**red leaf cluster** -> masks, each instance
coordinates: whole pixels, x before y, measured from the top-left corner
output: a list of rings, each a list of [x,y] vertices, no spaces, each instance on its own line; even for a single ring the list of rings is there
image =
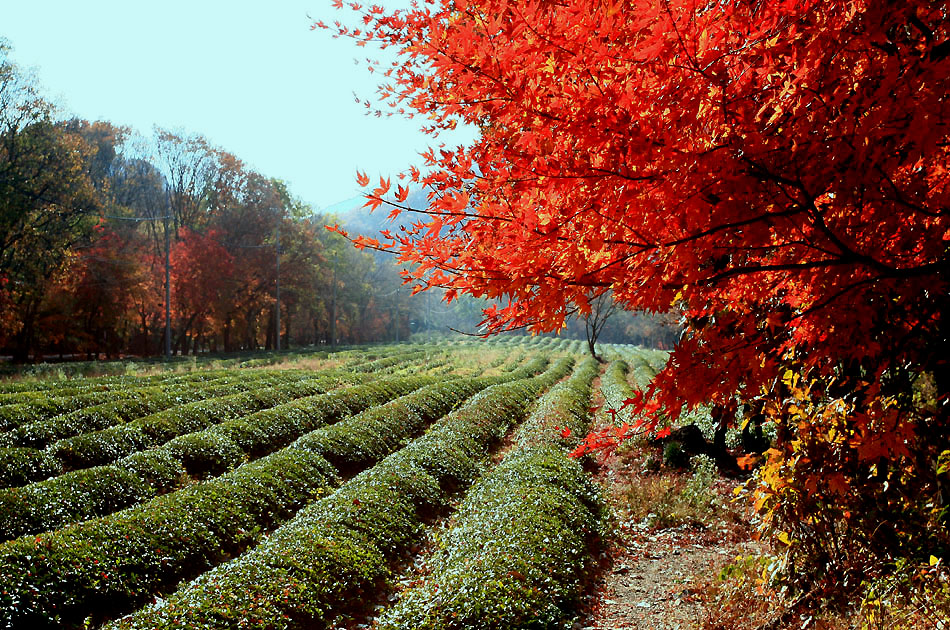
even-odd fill
[[[418,284],[447,286],[458,292],[503,299],[507,305],[485,312],[490,331],[525,325],[537,330],[557,331],[570,307],[608,289],[625,308],[681,312],[687,331],[655,386],[668,413],[706,401],[724,403],[736,395],[749,399],[772,387],[788,359],[826,376],[849,362],[876,366],[871,381],[895,365],[933,365],[947,344],[940,316],[948,301],[947,268],[950,196],[947,173],[950,76],[947,12],[940,6],[918,0],[895,4],[870,0],[733,2],[571,0],[564,2],[489,0],[440,0],[387,14],[367,10],[358,30],[340,26],[339,34],[396,48],[401,55],[380,90],[390,106],[426,116],[433,134],[461,123],[479,128],[481,136],[469,147],[431,149],[422,155],[425,170],[411,169],[409,180],[430,192],[425,217],[391,239]],[[385,203],[390,183],[386,180],[368,196],[373,207]]]

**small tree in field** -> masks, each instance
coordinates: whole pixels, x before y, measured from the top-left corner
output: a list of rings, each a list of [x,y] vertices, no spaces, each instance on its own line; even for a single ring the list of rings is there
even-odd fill
[[[599,362],[605,362],[596,352],[596,343],[608,320],[617,311],[619,304],[613,300],[609,293],[601,293],[588,301],[590,309],[589,313],[583,314],[587,344],[591,356]]]
[[[777,423],[778,441],[766,455],[753,492],[764,523],[779,535],[806,584],[856,584],[905,562],[923,563],[950,550],[947,461],[950,456],[950,329],[948,325],[950,253],[950,61],[947,6],[918,0],[896,3],[868,0],[697,3],[691,0],[568,0],[564,2],[489,0],[433,0],[404,11],[349,5],[364,17],[358,29],[338,25],[339,34],[397,49],[399,55],[380,94],[394,110],[424,117],[433,133],[462,124],[477,126],[481,135],[469,146],[429,150],[402,178],[430,190],[430,206],[415,221],[383,243],[357,238],[358,244],[396,250],[413,268],[408,278],[419,286],[446,286],[449,292],[506,299],[507,307],[487,310],[486,321],[494,332],[525,324],[539,331],[559,329],[565,315],[594,291],[609,290],[622,308],[664,312],[674,307],[683,312],[688,328],[647,394],[631,402],[640,420],[587,439],[586,448],[610,447],[631,434],[657,431],[660,419],[705,402]],[[368,195],[370,204],[404,212],[408,187],[385,180]]]

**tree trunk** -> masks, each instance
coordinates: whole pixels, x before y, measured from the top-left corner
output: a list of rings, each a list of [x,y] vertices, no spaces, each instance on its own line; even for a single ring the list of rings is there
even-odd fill
[[[21,329],[14,337],[15,341],[13,351],[13,361],[17,363],[25,363],[29,361],[35,335],[36,300],[31,300],[23,312],[23,320]]]

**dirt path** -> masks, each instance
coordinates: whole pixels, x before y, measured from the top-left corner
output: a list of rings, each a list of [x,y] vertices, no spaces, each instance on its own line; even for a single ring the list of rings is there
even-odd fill
[[[586,615],[574,628],[586,630],[614,630],[618,629],[653,630],[681,630],[697,628],[706,616],[706,610],[695,586],[697,582],[715,574],[739,555],[747,555],[754,550],[754,544],[734,541],[710,531],[687,526],[672,529],[651,531],[647,523],[634,523],[627,527],[623,527],[620,540],[624,546],[615,551],[609,566],[599,577],[588,604]]]
[[[624,509],[623,493],[633,484],[642,484],[650,477],[640,471],[646,453],[639,452],[620,457],[613,455],[601,464],[596,474],[607,491],[613,513],[614,530],[585,599],[580,617],[573,630],[683,630],[700,628],[710,613],[698,585],[715,578],[722,569],[741,555],[746,556],[758,552],[758,543],[750,541],[750,531],[737,515],[727,509],[714,511],[700,521],[693,519],[667,527],[654,527],[652,517],[632,518]],[[735,483],[718,480],[711,486],[720,506],[728,505]]]

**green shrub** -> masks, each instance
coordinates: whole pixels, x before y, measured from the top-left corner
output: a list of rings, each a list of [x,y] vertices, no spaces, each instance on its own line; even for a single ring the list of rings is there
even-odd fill
[[[204,482],[106,517],[80,523],[55,532],[25,537],[0,545],[0,627],[80,627],[91,612],[102,615],[121,611],[146,600],[151,592],[197,574],[239,552],[258,540],[261,532],[284,519],[337,480],[333,469],[321,456],[298,449],[286,449],[242,467],[218,479]]]
[[[431,571],[415,586],[403,592],[399,602],[379,619],[380,629],[545,628],[564,627],[575,611],[579,583],[589,563],[588,548],[601,522],[602,502],[599,493],[578,462],[567,458],[563,450],[574,445],[553,428],[560,425],[582,433],[586,428],[591,383],[599,368],[592,359],[581,364],[570,379],[558,385],[542,398],[535,411],[517,432],[518,445],[503,462],[474,485],[453,517],[453,526],[440,538],[438,550],[430,561]]]
[[[44,420],[81,409],[123,400],[136,398],[138,389],[156,384],[172,385],[183,383],[197,382],[223,376],[223,372],[201,372],[195,374],[141,378],[123,377],[99,380],[91,378],[92,383],[82,380],[65,381],[71,385],[43,391],[22,393],[22,399],[16,404],[8,404],[15,401],[8,396],[7,404],[0,408],[0,431],[9,431],[25,424]],[[0,439],[0,445],[9,446],[17,445],[11,441],[12,436],[2,435]]]
[[[473,470],[497,437],[526,414],[538,391],[556,381],[569,369],[570,362],[560,362],[537,378],[492,386],[438,422],[425,435],[350,481],[330,496],[309,507],[272,534],[263,543],[232,563],[219,566],[171,595],[159,606],[151,606],[110,626],[116,628],[263,628],[274,629],[318,623],[324,625],[350,602],[358,601],[389,575],[388,565],[421,533],[424,515],[448,502],[443,487],[465,487]],[[457,469],[440,465],[440,457],[449,444],[468,462]]]
[[[31,422],[20,426],[5,436],[11,443],[22,446],[43,447],[54,441],[94,431],[100,430],[173,407],[209,398],[229,395],[279,382],[283,377],[273,374],[243,375],[242,379],[231,376],[212,379],[188,381],[136,389],[129,398],[87,407],[47,419]]]
[[[20,512],[5,520],[0,519],[0,540],[48,530],[124,508],[182,485],[185,472],[201,477],[231,468],[243,461],[243,454],[255,456],[276,451],[304,433],[341,417],[387,401],[434,381],[434,377],[411,377],[375,382],[304,398],[189,434],[178,442],[127,456],[114,464],[74,471],[21,488],[0,490],[0,506],[16,506]],[[102,496],[107,490],[115,494],[110,502]]]
[[[612,410],[617,412],[613,419],[615,424],[626,422],[631,422],[630,409],[622,409],[625,400],[633,397],[634,393],[627,380],[629,369],[628,364],[621,360],[617,360],[609,364],[601,380],[601,392],[605,400],[604,405],[605,411]]]
[[[298,398],[323,393],[339,383],[339,377],[335,375],[318,377],[302,381],[295,375],[288,375],[284,384],[248,392],[194,402],[179,406],[118,426],[58,441],[49,446],[50,451],[69,468],[81,468],[109,463],[121,457],[146,448],[158,446],[177,436],[203,429],[218,423],[245,415]]]
[[[200,431],[175,438],[167,443],[163,448],[168,450],[174,458],[180,461],[189,474],[198,477],[204,477],[221,474],[238,466],[246,460],[245,452],[233,441],[224,436],[208,431]]]
[[[25,532],[35,532],[44,530],[47,523],[58,523],[65,518],[67,523],[73,520],[73,512],[79,510],[85,519],[107,514],[152,496],[151,488],[133,472],[120,467],[109,466],[78,471],[71,475],[69,485],[46,485],[42,483],[0,490],[0,537],[6,540]],[[80,492],[74,492],[73,488],[81,488]]]
[[[519,427],[516,433],[516,439],[520,448],[543,443],[554,443],[564,448],[574,449],[585,435],[589,424],[588,413],[591,397],[591,384],[599,371],[599,363],[588,355],[575,370],[571,378],[556,385],[540,399],[537,407],[526,422]]]
[[[20,486],[46,478],[62,472],[62,464],[48,453],[33,448],[15,447],[0,447],[0,487],[9,487]]]
[[[359,469],[386,456],[404,445],[408,439],[436,419],[450,412],[454,406],[489,385],[492,379],[461,379],[431,385],[381,406],[369,409],[335,424],[312,432],[297,442],[298,447],[319,452],[339,469],[346,470]]]
[[[588,542],[598,532],[599,502],[597,490],[577,462],[566,458],[563,451],[551,445],[522,450],[507,459],[472,488],[453,519],[455,524],[441,539],[439,549],[430,561],[431,571],[420,586],[405,591],[399,602],[380,619],[380,629],[427,629],[549,628],[563,623],[573,615],[579,593],[579,584],[588,562]]]

